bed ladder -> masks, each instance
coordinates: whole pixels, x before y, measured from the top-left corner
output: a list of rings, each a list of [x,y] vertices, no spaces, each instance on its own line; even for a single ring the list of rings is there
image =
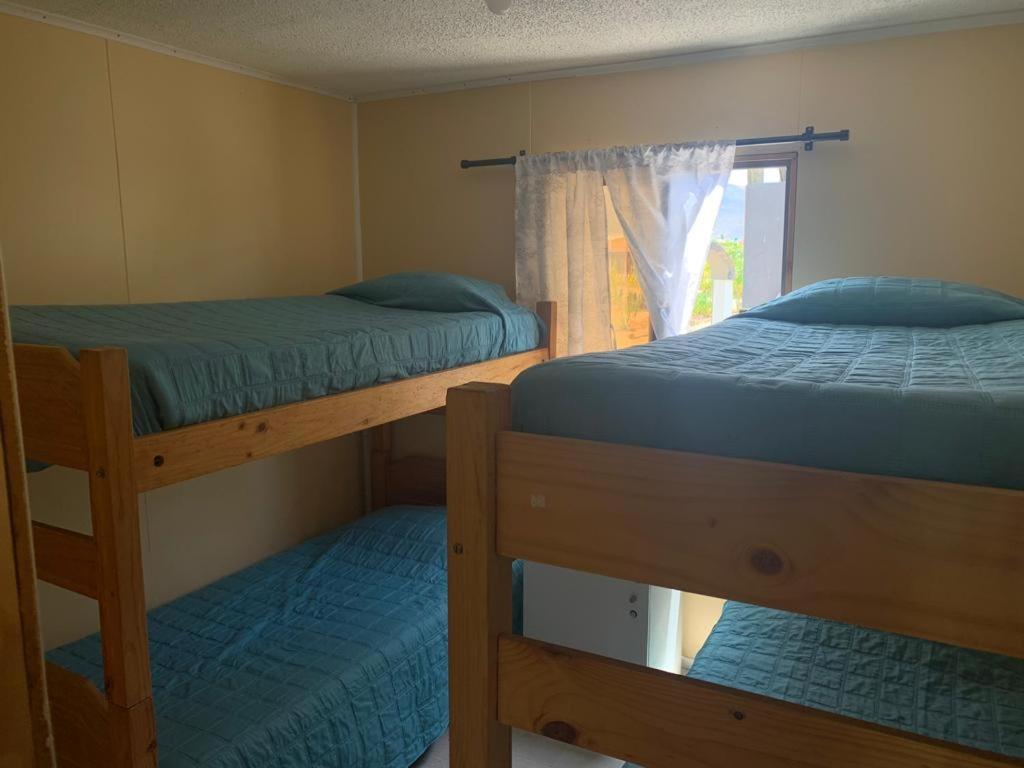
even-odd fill
[[[147,636],[138,499],[133,471],[133,438],[127,356],[123,349],[82,350],[79,362],[65,351],[32,346],[19,349],[16,361],[21,388],[21,407],[27,435],[46,435],[50,444],[32,455],[78,454],[76,464],[88,471],[92,536],[36,522],[32,524],[37,573],[41,579],[98,601],[103,656],[105,696],[84,678],[48,662],[47,680],[59,765],[109,765],[115,768],[149,768],[157,765],[155,727]],[[80,393],[80,401],[53,403],[33,396],[32,377],[61,377],[65,393]]]

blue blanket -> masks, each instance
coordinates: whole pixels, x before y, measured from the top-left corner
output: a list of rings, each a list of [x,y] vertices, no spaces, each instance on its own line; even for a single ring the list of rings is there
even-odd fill
[[[689,672],[692,677],[936,738],[1015,757],[1024,757],[1024,660],[1010,658],[730,601]]]
[[[967,286],[894,279],[827,281],[700,331],[625,350],[559,359],[524,371],[512,387],[512,423],[520,431],[854,471],[1024,489],[1024,301]]]
[[[21,306],[10,310],[14,342],[63,346],[76,355],[84,348],[110,346],[126,348],[129,361],[135,434],[142,435],[419,375],[532,349],[539,344],[541,325],[536,315],[513,304],[498,285],[442,273],[393,276],[341,289],[333,295],[265,299],[106,306]]]
[[[269,559],[150,612],[148,623],[160,764],[168,768],[407,768],[448,725],[446,543],[444,508],[394,507],[378,512]],[[97,635],[50,652],[51,661],[89,678],[102,690],[102,657]]]
[[[1024,660],[1010,658],[730,601],[688,673],[690,677],[1012,757],[1024,758]]]

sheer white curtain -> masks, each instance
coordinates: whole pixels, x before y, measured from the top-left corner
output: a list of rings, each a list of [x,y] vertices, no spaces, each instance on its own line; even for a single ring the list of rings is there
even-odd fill
[[[734,163],[735,145],[731,142],[616,148],[605,153],[604,178],[613,205],[634,257],[656,338],[663,338],[687,332],[726,185]]]
[[[614,348],[614,336],[611,323],[604,182],[633,254],[658,339],[686,331],[725,187],[734,161],[735,145],[730,142],[677,145],[645,146],[521,157],[516,167],[516,272],[518,300],[528,307],[543,299],[557,300],[564,322],[560,324],[559,348],[571,354]]]
[[[572,152],[520,157],[516,165],[516,300],[532,309],[537,300],[555,300],[560,314],[558,348],[564,353],[573,354],[610,349],[614,344],[610,313],[606,210],[602,176],[592,152]]]

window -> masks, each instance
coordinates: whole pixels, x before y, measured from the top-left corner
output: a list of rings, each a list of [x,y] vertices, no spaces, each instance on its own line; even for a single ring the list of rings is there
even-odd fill
[[[792,241],[795,216],[796,152],[742,156],[737,158],[723,199],[689,329],[696,330],[790,291],[792,278]],[[607,199],[611,306],[617,349],[647,342],[650,338],[650,321],[632,255],[610,202]]]
[[[610,199],[607,187],[604,188],[608,225],[609,278],[611,315],[617,350],[648,342],[651,338],[650,316],[638,277],[635,262]]]

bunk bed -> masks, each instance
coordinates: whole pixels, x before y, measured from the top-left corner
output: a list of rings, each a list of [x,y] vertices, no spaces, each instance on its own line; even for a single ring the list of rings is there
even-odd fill
[[[624,351],[565,358],[525,371],[512,385],[470,384],[448,394],[448,417],[452,766],[508,768],[510,727],[519,727],[645,766],[894,766],[965,767],[1022,765],[1019,738],[1024,634],[1024,301],[969,286],[907,279],[854,278],[818,283],[703,331]],[[855,710],[736,681],[757,676],[758,659],[736,660],[732,676],[711,661],[727,656],[715,640],[692,676],[683,677],[513,635],[506,617],[513,557],[714,596],[830,622],[916,649],[941,647],[1006,688],[1002,737],[968,738],[954,725],[921,727]],[[910,689],[925,709],[965,703],[944,686],[938,656]],[[758,626],[747,623],[765,663],[786,661]],[[738,624],[732,607],[715,638]],[[889,675],[921,668],[896,665]]]
[[[138,493],[443,408],[447,388],[479,379],[505,383],[523,370],[554,355],[555,306],[539,304],[538,316],[512,305],[499,287],[480,281],[430,273],[395,276],[361,283],[328,296],[116,307],[13,307],[11,323],[26,458],[37,465],[58,465],[88,472],[92,528],[91,536],[35,522],[33,536],[37,573],[40,579],[98,600],[103,687],[96,668],[83,669],[91,678],[48,661],[47,679],[57,752],[60,765],[156,766],[157,739],[139,535]],[[384,439],[377,442],[373,463],[373,488],[393,486],[387,497],[420,501],[424,489],[401,479],[405,466],[390,460]]]

